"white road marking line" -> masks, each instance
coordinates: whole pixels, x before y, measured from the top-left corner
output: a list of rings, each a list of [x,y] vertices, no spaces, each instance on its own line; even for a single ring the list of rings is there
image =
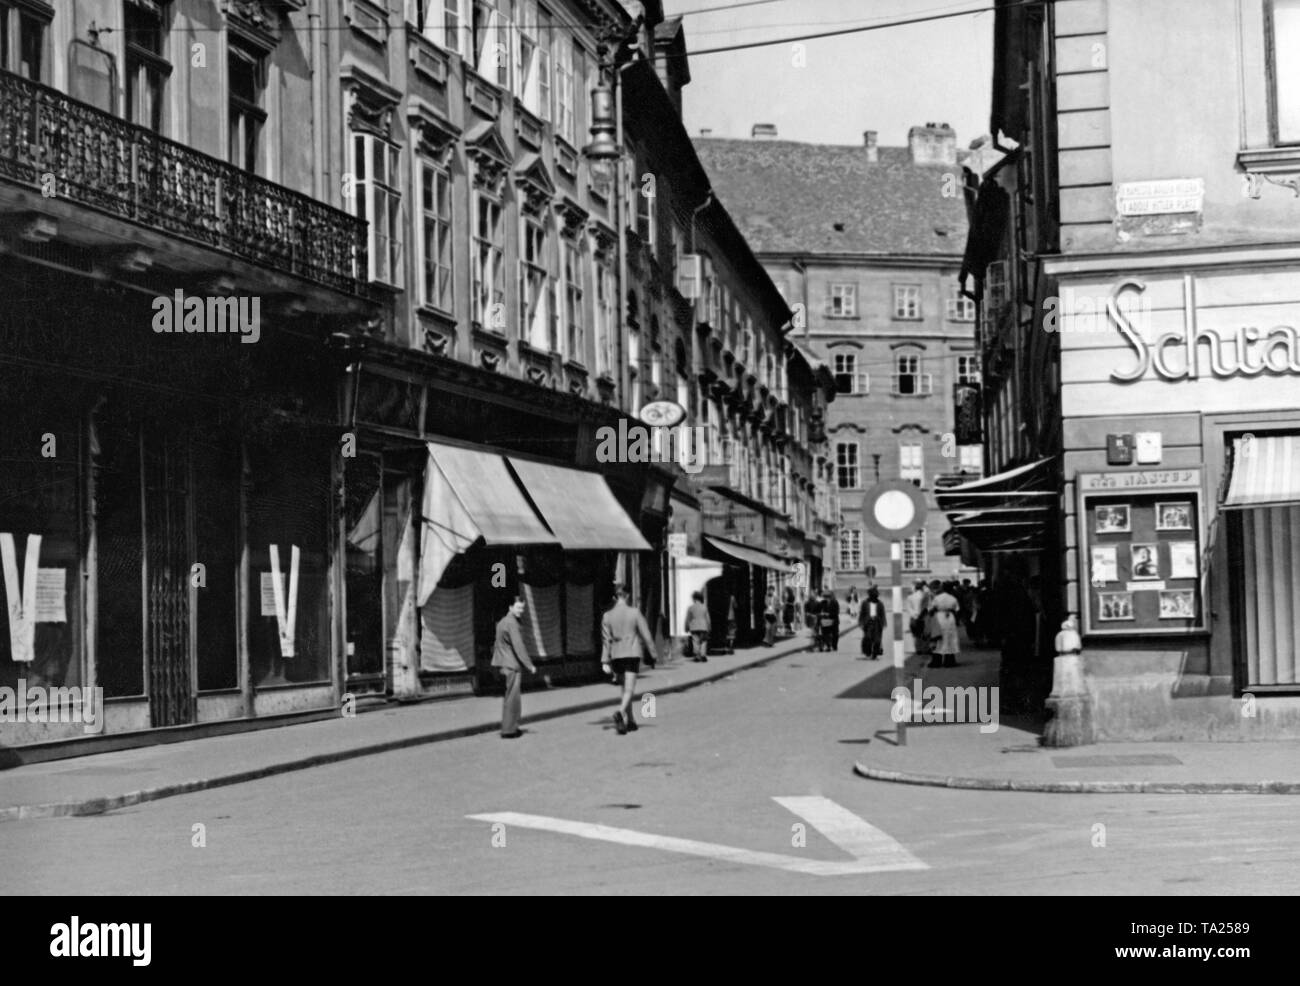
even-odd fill
[[[869,862],[883,869],[924,869],[929,868],[892,837],[830,799],[818,796],[800,797],[776,797],[775,801],[813,826],[834,844],[861,862]]]
[[[506,812],[469,815],[470,819],[548,831],[589,839],[716,859],[726,862],[763,866],[816,876],[838,876],[890,871],[926,869],[930,868],[890,837],[828,799],[818,797],[774,799],[824,833],[830,841],[856,857],[850,861],[824,861],[636,831],[630,829],[515,812]]]

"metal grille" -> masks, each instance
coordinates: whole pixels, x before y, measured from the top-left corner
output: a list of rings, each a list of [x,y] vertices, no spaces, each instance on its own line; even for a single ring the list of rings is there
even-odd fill
[[[189,723],[194,718],[189,591],[188,451],[182,446],[166,442],[145,444],[144,479],[145,483],[144,514],[146,554],[147,616],[146,640],[151,722],[156,727]]]

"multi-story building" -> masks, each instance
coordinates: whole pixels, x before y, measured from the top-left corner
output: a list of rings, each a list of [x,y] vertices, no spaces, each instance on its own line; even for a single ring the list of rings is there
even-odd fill
[[[0,386],[5,415],[0,527],[6,607],[0,609],[0,686],[102,687],[109,702],[101,728],[123,743],[152,729],[337,709],[345,695],[414,697],[483,687],[493,624],[516,593],[527,600],[526,639],[551,682],[597,670],[597,618],[616,578],[632,582],[658,631],[668,633],[666,538],[687,451],[677,433],[648,432],[655,456],[609,439],[637,428],[644,403],[669,398],[701,421],[700,369],[713,344],[683,287],[693,224],[737,299],[733,320],[752,329],[747,367],[765,373],[761,388],[739,378],[733,457],[765,462],[763,501],[777,506],[781,460],[808,456],[818,381],[802,369],[796,395],[765,361],[782,353],[789,312],[718,205],[697,209],[709,185],[693,156],[683,165],[659,148],[658,124],[677,119],[686,71],[680,23],[664,25],[660,4],[351,0],[87,0],[73,4],[0,2],[0,233],[5,251]],[[31,722],[5,730],[5,745],[43,744],[82,735],[79,725]],[[611,162],[588,146],[593,130],[626,136]],[[798,415],[806,425],[797,444],[765,417]]]
[[[963,537],[980,548],[1007,612],[1028,613],[1029,625],[1010,634],[1003,658],[1018,666],[1017,682],[1037,702],[1049,688],[1053,633],[1067,615],[1079,623],[1090,730],[1098,739],[1243,739],[1300,734],[1300,482],[1300,200],[1300,96],[1292,58],[1300,46],[1300,5],[1291,0],[1209,0],[1194,4],[1124,0],[1062,0],[1056,3],[998,3],[991,129],[1008,155],[981,176],[964,269],[978,288],[990,475],[983,500],[956,495],[947,504]],[[1165,27],[1178,18],[1177,44]]]
[[[699,138],[695,143],[719,194],[734,212],[748,241],[797,315],[794,336],[831,369],[837,392],[825,426],[840,517],[831,559],[836,586],[864,585],[870,567],[880,579],[889,571],[889,544],[872,537],[861,521],[863,493],[880,480],[908,479],[924,490],[931,505],[936,486],[978,478],[983,465],[977,422],[967,412],[977,397],[981,370],[974,342],[974,302],[959,291],[958,276],[966,230],[961,162],[954,131],[943,124],[911,128],[907,147],[880,147],[875,131],[867,131],[859,147],[806,144],[778,140],[773,125],[759,124],[750,140]],[[945,577],[970,570],[944,552],[945,523],[937,517],[903,545],[903,567],[909,577]]]

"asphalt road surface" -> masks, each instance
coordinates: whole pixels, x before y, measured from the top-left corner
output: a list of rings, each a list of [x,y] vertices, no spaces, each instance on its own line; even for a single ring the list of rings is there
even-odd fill
[[[867,781],[851,773],[855,756],[889,720],[889,699],[858,697],[867,691],[886,695],[883,663],[857,660],[855,636],[845,636],[840,654],[801,653],[687,692],[661,696],[637,733],[619,737],[605,714],[584,713],[531,725],[522,739],[503,741],[495,733],[418,747],[150,803],[100,816],[0,823],[1,890],[11,894],[530,894],[1293,894],[1300,885],[1300,800],[1283,796],[1070,795],[943,790]]]

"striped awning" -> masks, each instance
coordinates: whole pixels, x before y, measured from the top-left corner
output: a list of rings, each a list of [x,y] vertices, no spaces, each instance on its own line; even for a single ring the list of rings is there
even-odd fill
[[[1231,471],[1227,494],[1221,509],[1249,509],[1300,503],[1300,435],[1245,435],[1233,439]]]

